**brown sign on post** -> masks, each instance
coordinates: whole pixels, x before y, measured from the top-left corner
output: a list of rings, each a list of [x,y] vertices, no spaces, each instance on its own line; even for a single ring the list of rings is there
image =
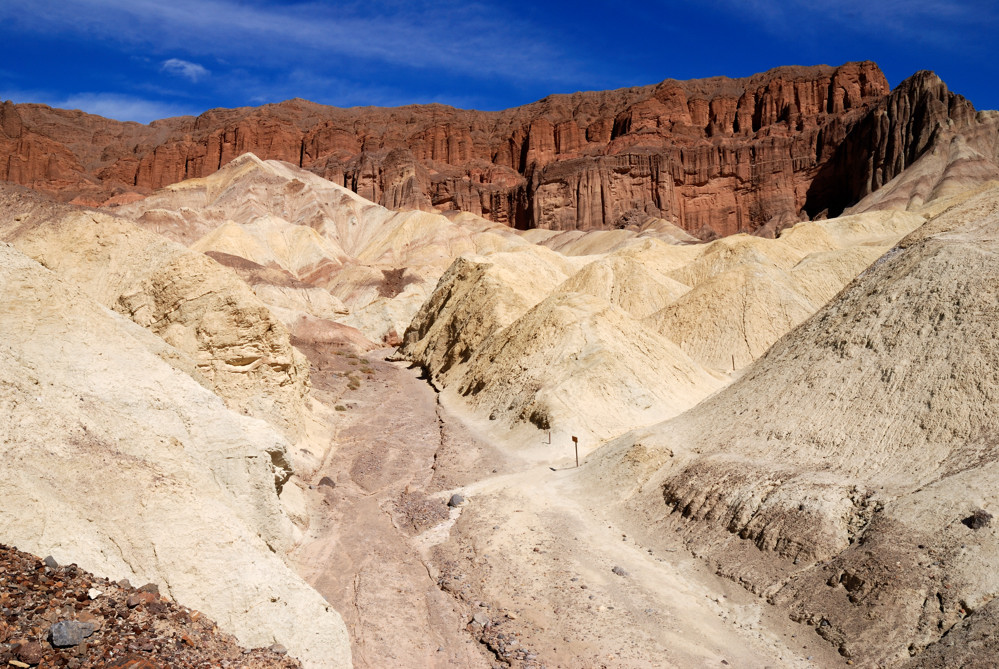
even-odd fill
[[[576,467],[578,468],[579,464],[578,451],[578,439],[576,436],[572,436],[571,438],[574,444],[576,461]]]

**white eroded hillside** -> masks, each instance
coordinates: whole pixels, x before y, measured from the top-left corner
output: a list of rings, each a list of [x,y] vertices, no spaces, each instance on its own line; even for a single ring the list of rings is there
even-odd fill
[[[346,630],[338,614],[278,557],[291,545],[294,533],[277,496],[287,477],[287,440],[263,421],[239,415],[185,372],[181,353],[144,328],[98,304],[86,294],[5,243],[0,246],[0,394],[4,428],[0,448],[5,474],[0,481],[0,536],[21,548],[115,578],[157,582],[168,595],[206,612],[247,645],[284,644],[311,667],[349,667],[350,649]]]
[[[968,199],[959,199],[875,263],[814,316],[775,345],[735,383],[673,421],[627,434],[615,441],[592,462],[589,475],[649,521],[655,531],[682,535],[694,552],[727,575],[785,608],[862,666],[899,662],[930,647],[928,658],[941,657],[940,640],[957,624],[968,641],[993,626],[999,532],[970,522],[977,510],[996,514],[999,421],[991,408],[999,399],[999,348],[994,330],[999,314],[994,288],[999,280],[999,188],[988,189]]]

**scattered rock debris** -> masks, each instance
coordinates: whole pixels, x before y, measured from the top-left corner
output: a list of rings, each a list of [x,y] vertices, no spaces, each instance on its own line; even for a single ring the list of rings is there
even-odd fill
[[[142,669],[238,667],[296,669],[302,667],[299,662],[271,648],[247,650],[239,646],[235,638],[218,630],[216,624],[203,614],[173,602],[159,594],[156,584],[148,584],[136,591],[124,580],[118,583],[94,576],[74,565],[59,566],[51,556],[44,560],[0,543],[0,666],[84,669]],[[93,590],[100,590],[100,597],[91,597]]]
[[[441,504],[441,499],[429,497],[419,491],[406,491],[396,500],[394,511],[397,525],[415,534],[421,532],[446,520],[449,516],[446,505]]]

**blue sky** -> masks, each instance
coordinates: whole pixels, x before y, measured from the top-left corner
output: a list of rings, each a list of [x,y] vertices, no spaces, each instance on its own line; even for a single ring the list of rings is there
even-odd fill
[[[999,109],[999,4],[994,0],[947,2],[940,0],[704,0],[687,2],[598,0],[575,3],[496,3],[443,0],[373,0],[353,2],[315,2],[247,0],[1,0],[0,5],[0,98],[78,109],[118,119],[144,122],[173,115],[200,113],[210,108],[255,105],[297,97],[338,106],[380,105],[439,102],[459,107],[492,110],[528,103],[553,93],[614,88],[717,75],[744,76],[780,65],[840,64],[852,60],[875,60],[893,85],[920,69],[934,69],[953,91],[966,95],[979,109]]]

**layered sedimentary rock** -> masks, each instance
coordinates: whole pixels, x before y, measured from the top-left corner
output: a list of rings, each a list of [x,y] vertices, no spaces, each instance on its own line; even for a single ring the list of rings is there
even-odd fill
[[[0,110],[0,177],[86,203],[121,202],[181,180],[209,175],[245,151],[299,165],[390,208],[462,210],[520,228],[593,229],[628,226],[648,217],[665,219],[704,237],[744,231],[772,232],[807,216],[834,215],[884,183],[936,145],[941,127],[974,143],[995,143],[996,129],[930,73],[917,74],[890,97],[885,77],[872,62],[836,66],[784,67],[743,79],[714,78],[599,92],[554,95],[528,105],[498,112],[465,111],[439,105],[341,109],[296,100],[255,108],[209,111],[197,117],[171,118],[143,126],[37,105],[4,103]]]
[[[976,112],[969,101],[950,92],[945,84],[932,73],[923,71],[903,82],[875,107],[837,147],[831,160],[824,164],[809,187],[804,208],[811,217],[826,211],[834,216],[859,201],[852,211],[918,208],[934,199],[956,194],[989,180],[999,179],[999,111]]]

